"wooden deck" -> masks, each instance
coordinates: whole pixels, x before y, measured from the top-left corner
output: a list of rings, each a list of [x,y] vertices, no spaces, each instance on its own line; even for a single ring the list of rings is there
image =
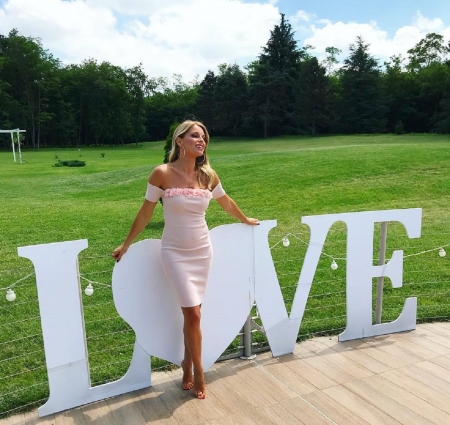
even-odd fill
[[[342,343],[337,343],[337,337],[321,337],[297,344],[294,354],[272,359],[270,353],[258,355],[254,361],[234,360],[218,363],[207,374],[207,399],[203,401],[194,399],[189,391],[180,390],[180,371],[153,374],[153,387],[44,418],[38,419],[36,411],[1,420],[0,425],[51,425],[140,425],[144,424],[191,425],[303,424],[307,425],[326,424],[358,425],[373,424],[386,425],[403,424],[407,425],[450,424],[450,322],[419,325],[416,331]]]

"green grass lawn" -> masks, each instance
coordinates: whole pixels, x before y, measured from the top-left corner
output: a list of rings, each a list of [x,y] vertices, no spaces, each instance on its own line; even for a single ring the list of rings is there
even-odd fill
[[[450,140],[448,136],[428,135],[339,136],[315,138],[286,137],[266,140],[242,140],[212,139],[209,150],[212,165],[218,173],[227,192],[247,215],[263,220],[276,219],[279,225],[270,234],[269,243],[272,247],[290,232],[290,247],[278,244],[272,252],[287,308],[290,309],[309,237],[309,229],[301,224],[301,217],[307,215],[403,208],[423,208],[422,238],[409,240],[401,224],[390,223],[388,229],[388,259],[394,249],[404,249],[406,255],[450,244]],[[95,148],[23,151],[24,164],[13,163],[12,152],[0,152],[0,288],[5,288],[33,271],[31,262],[17,256],[17,247],[77,239],[89,239],[89,248],[80,254],[80,274],[92,280],[110,285],[113,264],[110,253],[125,237],[144,196],[147,178],[153,167],[162,162],[163,142],[123,148]],[[47,380],[34,275],[33,276],[15,285],[16,301],[10,304],[5,300],[6,289],[0,292],[0,417],[19,407],[30,408],[41,404],[48,395]],[[95,292],[92,297],[83,296],[92,382],[98,384],[117,379],[128,369],[135,335],[115,311],[110,288],[94,284]],[[450,316],[450,245],[448,257],[440,258],[436,251],[404,259],[404,288],[392,290],[388,278],[385,282],[383,320],[390,321],[398,316],[406,297],[418,296],[418,321],[447,320]],[[331,258],[323,256],[320,261],[300,331],[299,340],[322,332],[337,333],[345,327],[345,260],[338,260],[339,270],[330,270]],[[345,225],[338,223],[331,228],[324,251],[336,258],[345,258],[346,244]],[[160,238],[163,226],[162,207],[158,204],[153,219],[138,239]],[[235,222],[213,201],[206,216],[210,227]],[[59,160],[86,160],[86,166],[81,168],[51,167]],[[267,344],[262,334],[254,334],[261,347]],[[164,367],[164,362],[153,358],[153,368]],[[373,244],[377,252],[379,232],[377,228]],[[236,341],[229,349],[235,351]]]

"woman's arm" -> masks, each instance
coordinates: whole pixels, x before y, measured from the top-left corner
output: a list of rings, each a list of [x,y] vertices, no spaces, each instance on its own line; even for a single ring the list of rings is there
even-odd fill
[[[260,220],[253,218],[248,218],[239,208],[233,199],[226,194],[216,199],[221,206],[224,210],[226,212],[233,217],[245,224],[252,225],[258,225]],[[214,188],[218,185],[220,181],[216,173],[215,174],[213,184]]]
[[[137,236],[138,236],[149,222],[153,214],[154,209],[157,203],[158,202],[152,202],[145,200],[143,204],[137,214],[134,220],[128,235],[125,240],[123,244],[118,247],[113,251],[112,256],[118,262],[127,251],[129,247]]]
[[[157,202],[153,202],[146,199],[137,214],[133,222],[130,230],[123,244],[118,247],[113,251],[112,256],[118,263],[129,247],[133,242],[135,238],[139,235],[151,219]],[[149,183],[157,187],[162,185],[164,176],[159,166],[152,173],[149,178]]]
[[[225,195],[221,197],[216,199],[223,209],[227,213],[235,218],[245,224],[252,225],[259,225],[259,220],[254,218],[250,218],[246,217],[244,213],[240,209],[232,198],[225,194]]]

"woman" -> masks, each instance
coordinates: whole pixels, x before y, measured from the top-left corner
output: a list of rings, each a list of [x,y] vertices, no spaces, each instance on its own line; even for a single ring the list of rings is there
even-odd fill
[[[247,218],[241,211],[236,204],[224,191],[217,175],[210,166],[206,152],[209,141],[209,134],[201,122],[185,121],[175,129],[172,141],[172,149],[169,156],[169,163],[155,167],[149,178],[145,200],[134,221],[125,242],[113,251],[112,255],[118,262],[126,252],[133,241],[145,227],[151,218],[156,204],[162,197],[165,225],[161,241],[161,255],[163,267],[168,279],[175,290],[184,316],[184,325],[183,329],[185,349],[184,359],[181,364],[183,371],[182,388],[186,390],[193,389],[195,396],[203,400],[206,396],[204,376],[201,358],[202,336],[200,325],[201,306],[212,260],[212,249],[205,217],[205,211],[211,198],[215,198],[226,212],[243,223],[256,226],[260,221],[253,218]]]

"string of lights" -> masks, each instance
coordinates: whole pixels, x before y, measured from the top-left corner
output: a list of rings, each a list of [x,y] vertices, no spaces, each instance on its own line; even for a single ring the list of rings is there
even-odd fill
[[[313,245],[323,248],[323,245],[312,241],[308,242],[296,235],[300,233],[287,233],[269,248],[271,250],[281,244],[287,249],[291,244],[289,237],[296,239],[306,246]],[[84,292],[88,296],[92,296],[94,293],[94,284],[108,288],[112,288],[111,284],[108,284],[88,279],[86,275],[109,273],[109,270],[104,270],[102,271],[86,273],[83,275],[79,275],[80,278],[88,282]],[[34,275],[34,272],[33,272],[18,280],[12,284],[4,288],[0,288],[0,292],[6,290],[6,300],[10,302],[15,301],[17,296],[13,289],[16,285]],[[404,255],[403,258],[408,258],[421,255],[432,252],[438,251],[439,257],[443,258],[446,256],[446,252],[444,248],[450,246],[450,243],[448,243],[437,247],[425,250],[412,254]],[[333,271],[339,268],[337,261],[346,261],[346,258],[334,256],[322,250],[321,256],[322,255],[332,260],[330,267]],[[87,259],[110,258],[110,256],[102,255],[85,257],[83,258]],[[282,275],[296,274],[296,272],[291,273],[286,273]]]

